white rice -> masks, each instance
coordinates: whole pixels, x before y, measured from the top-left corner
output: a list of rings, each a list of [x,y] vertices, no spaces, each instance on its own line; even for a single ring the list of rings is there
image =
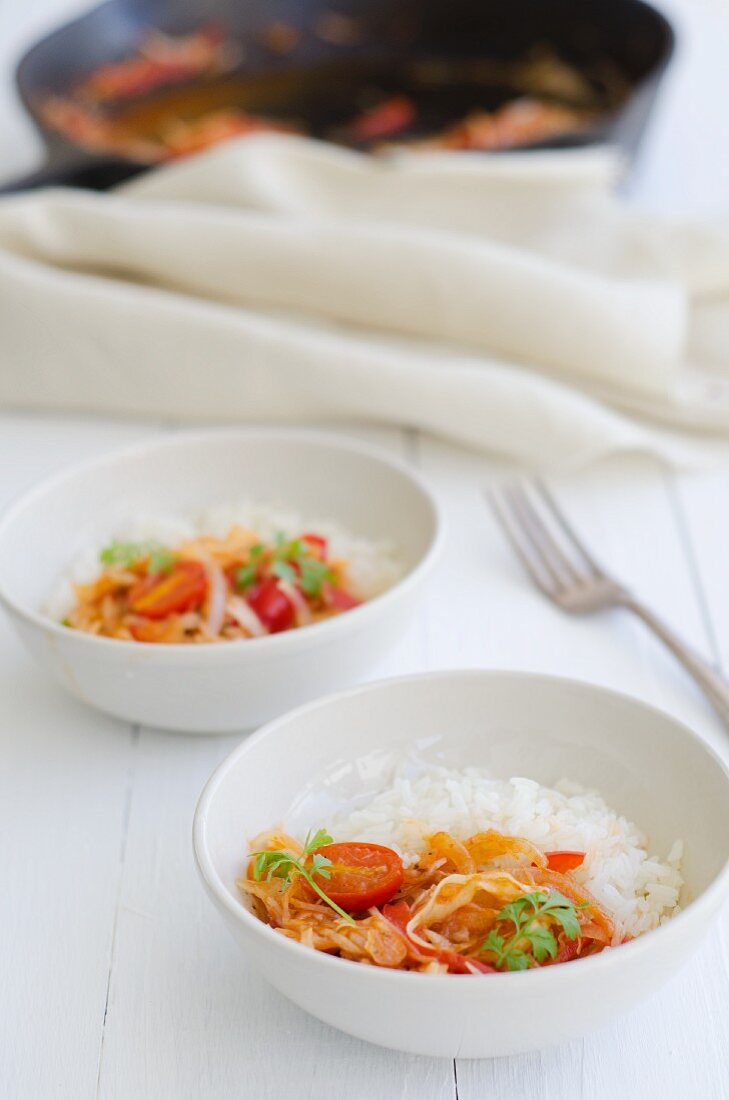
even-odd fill
[[[609,808],[599,794],[562,779],[553,790],[521,776],[499,781],[475,767],[458,771],[432,765],[415,778],[408,778],[408,766],[397,768],[391,785],[354,811],[326,823],[335,841],[358,840],[379,843],[397,849],[407,864],[413,862],[425,846],[425,835],[443,829],[460,840],[487,829],[528,839],[543,850],[577,850],[587,852],[584,864],[574,873],[577,880],[587,887],[615,919],[618,936],[641,934],[658,926],[676,913],[683,880],[680,872],[683,844],[677,840],[664,860],[649,853],[646,836],[632,823]]]
[[[331,557],[346,559],[348,576],[357,592],[364,599],[372,598],[395,584],[404,572],[403,564],[398,558],[394,547],[386,539],[374,540],[354,535],[333,519],[305,517],[286,505],[258,501],[242,500],[236,503],[220,504],[192,517],[172,515],[143,515],[99,533],[71,565],[46,604],[44,612],[56,620],[63,619],[75,604],[73,583],[90,583],[100,574],[100,551],[112,541],[134,542],[153,541],[172,547],[186,540],[205,535],[224,538],[235,524],[249,529],[265,541],[272,540],[278,531],[292,539],[308,531],[319,534],[328,539]]]

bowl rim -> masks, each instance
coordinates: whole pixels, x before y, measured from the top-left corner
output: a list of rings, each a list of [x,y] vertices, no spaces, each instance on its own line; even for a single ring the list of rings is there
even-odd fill
[[[547,682],[572,690],[584,691],[597,697],[617,699],[669,722],[707,754],[722,774],[729,790],[729,765],[710,744],[690,727],[666,711],[633,695],[585,680],[543,673],[503,668],[488,669],[458,668],[390,677],[326,696],[293,709],[265,724],[242,741],[215,769],[200,794],[193,819],[192,843],[195,862],[204,886],[214,901],[272,950],[290,954],[292,964],[309,962],[312,966],[332,967],[344,974],[360,973],[362,981],[400,983],[414,980],[409,972],[380,967],[360,966],[355,969],[351,961],[314,950],[280,935],[233,897],[217,873],[207,846],[207,817],[218,788],[230,770],[252,745],[275,735],[278,728],[303,716],[341,701],[403,684],[414,685],[448,679],[507,678],[525,685]],[[664,944],[689,922],[696,923],[702,911],[721,904],[722,896],[729,893],[729,854],[713,881],[672,918],[658,927],[620,946],[620,953],[604,952],[580,960],[579,973],[598,972],[621,958],[629,962],[648,949],[658,936]],[[519,972],[503,972],[502,980],[528,982],[564,982],[571,967],[542,967]],[[446,974],[418,974],[418,981],[429,988],[440,987],[443,979],[454,979],[462,976]],[[481,983],[463,983],[466,988],[482,989]]]
[[[338,433],[315,429],[281,426],[254,426],[172,431],[74,463],[45,478],[13,499],[0,515],[0,543],[4,538],[19,514],[38,498],[88,472],[113,466],[148,452],[153,453],[180,445],[198,446],[224,439],[241,440],[262,439],[330,447],[333,452],[348,452],[385,466],[405,478],[427,506],[432,522],[432,535],[421,558],[390,587],[348,612],[302,628],[256,638],[241,639],[224,645],[193,646],[183,643],[151,646],[121,639],[107,638],[72,630],[42,613],[19,602],[7,591],[0,575],[0,605],[45,633],[74,644],[119,655],[143,654],[168,662],[225,661],[277,655],[302,646],[335,639],[337,634],[354,628],[366,629],[367,622],[420,583],[436,564],[445,542],[446,525],[442,508],[426,480],[405,461],[376,446]]]

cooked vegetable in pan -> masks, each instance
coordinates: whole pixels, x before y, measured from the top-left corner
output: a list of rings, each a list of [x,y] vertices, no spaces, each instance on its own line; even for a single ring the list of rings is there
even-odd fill
[[[48,95],[40,106],[45,123],[85,149],[153,163],[188,155],[233,137],[270,131],[305,134],[376,152],[399,148],[414,150],[502,150],[551,140],[584,130],[599,113],[617,105],[627,93],[627,82],[615,67],[604,61],[593,74],[580,71],[545,47],[512,61],[475,57],[454,61],[431,56],[389,66],[385,61],[321,61],[275,74],[239,72],[239,46],[217,26],[204,26],[187,35],[171,36],[149,30],[131,56],[94,68],[66,95]],[[272,56],[293,56],[301,38],[300,29],[275,21],[261,33],[261,44]],[[323,23],[313,33],[330,43],[333,29],[343,34],[344,25]],[[347,23],[348,46],[357,32],[356,23]]]

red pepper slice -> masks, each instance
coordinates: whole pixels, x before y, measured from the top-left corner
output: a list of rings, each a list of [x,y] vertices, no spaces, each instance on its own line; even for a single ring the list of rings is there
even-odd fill
[[[414,953],[433,958],[447,966],[450,973],[465,974],[473,974],[474,969],[482,973],[496,973],[495,968],[479,961],[445,949],[431,948],[424,947],[412,940],[407,933],[407,926],[412,917],[412,910],[407,902],[401,900],[393,904],[386,904],[381,910],[384,917],[399,930],[406,940],[410,948]]]
[[[582,865],[586,856],[584,851],[565,850],[545,852],[549,869],[561,873],[572,871]]]
[[[295,610],[293,604],[279,587],[274,578],[268,578],[252,588],[247,594],[247,601],[271,634],[284,631],[293,626],[295,615]]]

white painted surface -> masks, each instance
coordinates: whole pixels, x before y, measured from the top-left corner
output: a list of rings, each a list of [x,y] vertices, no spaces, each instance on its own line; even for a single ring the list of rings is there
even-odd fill
[[[350,1039],[309,1018],[269,989],[241,959],[195,879],[189,837],[194,802],[211,769],[227,754],[237,738],[199,739],[131,729],[77,705],[39,677],[3,619],[0,623],[0,823],[2,1003],[0,1010],[0,1096],[20,1100],[184,1100],[278,1100],[345,1096],[349,1100],[455,1100],[499,1100],[607,1100],[611,1097],[721,1100],[729,1095],[729,913],[725,912],[697,960],[656,997],[612,1027],[554,1051],[495,1061],[453,1063],[398,1055]],[[486,460],[404,433],[357,429],[353,434],[389,446],[429,476],[450,518],[448,560],[413,629],[381,671],[392,674],[426,668],[486,665],[567,673],[625,690],[664,707],[692,725],[729,756],[729,738],[693,686],[639,626],[620,613],[588,620],[569,620],[545,604],[527,584],[481,502],[481,485],[495,470]],[[595,551],[695,644],[729,664],[728,473],[678,480],[649,462],[624,460],[554,486]],[[724,0],[670,0],[665,9],[680,10],[685,40],[631,191],[644,204],[683,212],[721,209],[729,192],[729,131],[726,120],[729,7]],[[162,426],[5,415],[0,418],[0,506],[42,476],[67,463],[152,434]],[[61,0],[5,0],[0,7],[0,65],[4,68],[33,35],[84,4]],[[34,147],[29,126],[13,109],[7,76],[0,88],[0,171],[5,176],[32,167]]]
[[[0,806],[5,901],[0,907],[0,940],[8,950],[0,1030],[7,1076],[0,1095],[116,1098],[239,1097],[256,1100],[343,1094],[355,1100],[376,1096],[452,1100],[455,1094],[452,1063],[401,1056],[356,1042],[311,1020],[270,990],[240,958],[196,881],[188,838],[194,802],[209,772],[230,750],[237,738],[205,739],[134,730],[76,705],[40,678],[3,621],[0,627],[0,707],[5,795]],[[694,688],[638,625],[619,614],[588,620],[566,619],[544,603],[527,585],[482,504],[480,486],[493,471],[487,462],[420,439],[417,464],[430,476],[450,517],[448,558],[412,632],[382,670],[387,674],[426,668],[486,665],[568,673],[631,692],[687,720],[725,753],[729,739]],[[458,1094],[461,1100],[481,1098],[653,1096],[727,1096],[725,1052],[729,1043],[729,914],[725,913],[696,962],[649,1002],[613,1027],[554,1051],[492,1062],[458,1063]],[[729,524],[720,514],[729,476],[676,483],[645,462],[624,462],[556,486],[573,516],[600,554],[694,642],[709,651],[715,635],[726,653],[729,627],[723,564]],[[0,421],[0,496],[4,504],[18,488],[71,457],[96,453],[151,429],[97,422],[7,416]],[[394,434],[356,431],[409,456],[412,442]],[[692,558],[687,547],[692,537],[700,551]]]

